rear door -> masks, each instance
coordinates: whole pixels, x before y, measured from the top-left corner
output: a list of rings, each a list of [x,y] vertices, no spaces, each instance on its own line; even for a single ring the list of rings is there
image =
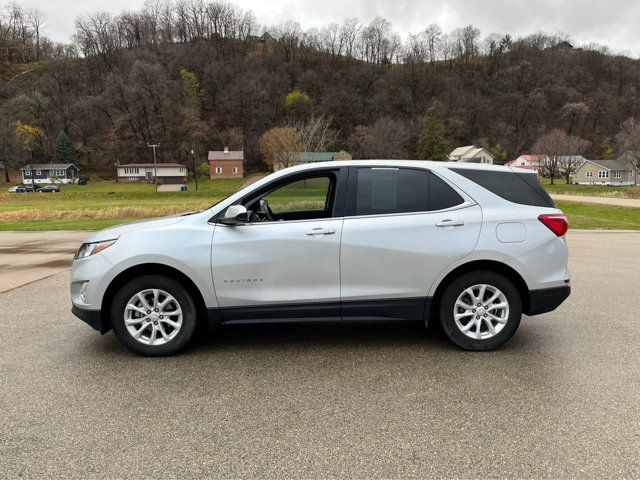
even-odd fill
[[[422,318],[427,292],[437,276],[448,266],[471,252],[475,247],[480,231],[482,216],[480,207],[463,193],[435,174],[423,169],[388,167],[351,167],[349,174],[349,183],[340,254],[342,316],[347,317]]]

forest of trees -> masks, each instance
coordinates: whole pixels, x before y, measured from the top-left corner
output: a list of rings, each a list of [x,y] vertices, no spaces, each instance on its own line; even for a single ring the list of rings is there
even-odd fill
[[[55,44],[46,38],[46,20],[40,11],[23,9],[18,4],[0,5],[0,160],[15,168],[31,158],[49,162],[72,142],[79,165],[113,175],[115,163],[151,160],[147,143],[160,143],[159,158],[164,161],[186,161],[192,146],[204,161],[207,149],[244,148],[249,170],[264,168],[260,139],[270,128],[294,128],[324,119],[332,131],[332,150],[346,149],[357,158],[427,158],[447,148],[473,143],[488,148],[502,161],[530,151],[542,136],[556,130],[585,141],[587,157],[610,158],[625,148],[620,142],[625,124],[640,125],[640,60],[612,54],[604,47],[593,45],[571,48],[565,37],[540,33],[522,38],[493,34],[484,37],[472,24],[447,32],[425,19],[425,30],[402,37],[387,20],[378,17],[366,25],[354,17],[319,29],[304,30],[293,20],[265,28],[253,14],[226,2],[199,0],[149,0],[141,10],[114,15],[98,12],[78,18],[72,45]]]

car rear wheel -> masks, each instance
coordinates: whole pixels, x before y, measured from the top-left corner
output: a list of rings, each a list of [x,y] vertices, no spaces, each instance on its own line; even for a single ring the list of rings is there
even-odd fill
[[[452,343],[463,349],[477,351],[492,350],[504,344],[513,336],[519,325],[522,314],[522,307],[520,295],[513,283],[503,276],[492,271],[478,271],[464,274],[452,282],[445,291],[440,303],[440,319],[443,330]]]
[[[189,293],[181,284],[167,277],[156,275],[150,275],[133,279],[123,286],[114,297],[111,310],[111,320],[116,337],[127,348],[137,354],[147,356],[158,356],[169,355],[179,352],[189,341],[193,335],[196,323],[196,307]]]

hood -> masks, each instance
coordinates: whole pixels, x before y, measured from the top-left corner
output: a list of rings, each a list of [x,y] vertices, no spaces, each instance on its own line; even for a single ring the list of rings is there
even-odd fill
[[[99,231],[82,240],[85,243],[95,242],[117,238],[125,233],[138,230],[160,227],[177,223],[184,219],[184,214],[164,217],[154,218],[140,221],[122,224]]]

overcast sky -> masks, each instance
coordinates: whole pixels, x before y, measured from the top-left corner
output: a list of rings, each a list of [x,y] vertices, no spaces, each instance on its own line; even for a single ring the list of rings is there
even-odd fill
[[[613,1],[591,0],[449,0],[445,2],[437,0],[237,0],[230,2],[254,12],[260,24],[270,25],[289,19],[296,20],[305,28],[323,25],[333,21],[339,22],[346,17],[357,17],[366,22],[377,16],[383,16],[392,22],[395,29],[405,38],[408,32],[418,32],[431,23],[437,23],[446,31],[471,23],[481,29],[483,37],[490,33],[507,33],[518,36],[542,30],[549,33],[566,33],[578,44],[594,42],[609,46],[614,51],[640,58],[640,0],[619,0]],[[79,0],[19,0],[20,4],[29,7],[37,7],[44,11],[47,17],[46,34],[56,41],[69,42],[74,29],[74,20],[78,15],[97,10],[106,10],[114,14],[139,8],[145,0],[117,0],[101,1]],[[7,2],[0,0],[0,5]]]

